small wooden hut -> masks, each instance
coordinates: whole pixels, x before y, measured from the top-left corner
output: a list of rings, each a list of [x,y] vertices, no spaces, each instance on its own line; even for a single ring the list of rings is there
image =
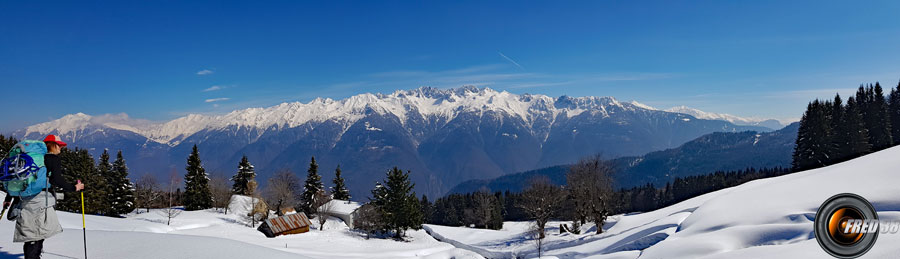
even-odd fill
[[[268,237],[272,238],[281,235],[296,234],[308,232],[312,223],[305,214],[301,212],[301,213],[288,214],[280,217],[271,218],[266,220],[258,228],[258,230],[264,233]]]

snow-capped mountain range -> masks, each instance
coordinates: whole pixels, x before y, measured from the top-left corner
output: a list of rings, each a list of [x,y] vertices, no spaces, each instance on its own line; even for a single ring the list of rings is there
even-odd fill
[[[439,195],[463,180],[494,177],[504,174],[570,162],[588,154],[601,153],[610,156],[637,155],[673,147],[710,132],[754,130],[769,132],[771,128],[735,125],[739,121],[692,115],[688,113],[663,111],[635,102],[621,102],[611,97],[553,97],[536,94],[514,94],[504,91],[468,86],[454,89],[419,88],[384,94],[365,93],[339,100],[318,98],[307,103],[291,102],[269,107],[238,110],[222,115],[188,115],[164,123],[130,118],[126,114],[93,116],[81,113],[71,114],[56,120],[31,126],[16,133],[17,137],[38,138],[48,134],[58,134],[75,145],[99,154],[103,149],[122,150],[136,174],[181,168],[191,146],[197,143],[207,168],[222,174],[230,174],[242,155],[247,155],[257,166],[261,177],[282,168],[304,172],[311,156],[315,156],[326,179],[330,178],[328,171],[340,164],[355,194],[363,197],[374,181],[383,177],[383,172],[393,166],[412,171],[419,193]]]
[[[489,88],[480,89],[470,86],[447,91],[426,87],[408,91],[398,90],[391,94],[361,94],[341,100],[326,98],[317,98],[307,103],[296,102],[284,103],[266,108],[249,108],[218,116],[193,114],[162,123],[154,123],[144,120],[129,118],[127,114],[112,114],[93,116],[82,113],[70,114],[56,120],[30,126],[25,129],[26,135],[34,133],[47,134],[54,132],[63,135],[72,134],[93,126],[101,126],[135,133],[156,142],[173,146],[177,145],[186,137],[203,130],[219,130],[232,126],[255,129],[273,129],[293,128],[308,122],[322,122],[328,120],[340,122],[345,128],[363,118],[369,109],[379,114],[396,116],[403,124],[410,115],[424,118],[430,121],[451,121],[462,112],[500,112],[520,119],[533,129],[535,121],[548,120],[552,122],[559,114],[570,118],[590,110],[608,118],[607,107],[614,106],[628,110],[657,110],[652,107],[634,101],[621,103],[612,97],[587,97],[573,98],[564,96],[557,99],[544,95],[517,95],[503,91],[499,92]],[[761,120],[743,118],[726,114],[709,113],[679,105],[665,111],[691,115],[699,119],[722,120],[738,125],[760,126]]]
[[[729,114],[725,114],[708,112],[703,111],[685,106],[677,106],[665,110],[665,111],[679,113],[688,114],[700,119],[719,120],[727,121],[737,125],[761,126],[777,130],[785,126],[779,120],[750,117],[741,117]]]

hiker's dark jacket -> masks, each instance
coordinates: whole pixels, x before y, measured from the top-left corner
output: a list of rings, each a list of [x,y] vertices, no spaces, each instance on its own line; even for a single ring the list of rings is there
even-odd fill
[[[46,154],[44,157],[44,163],[47,170],[50,175],[50,179],[49,179],[51,186],[59,187],[65,192],[75,192],[76,188],[73,184],[66,182],[63,174],[60,159],[58,155],[52,154]]]

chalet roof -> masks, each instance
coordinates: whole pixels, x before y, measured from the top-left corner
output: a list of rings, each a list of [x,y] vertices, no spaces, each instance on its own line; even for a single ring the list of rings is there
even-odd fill
[[[268,219],[265,221],[274,234],[278,234],[282,233],[310,227],[311,223],[307,216],[303,212],[299,213],[290,214],[279,217]]]

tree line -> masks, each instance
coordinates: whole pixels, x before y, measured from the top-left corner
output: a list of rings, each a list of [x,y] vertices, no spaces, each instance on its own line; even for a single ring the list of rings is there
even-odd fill
[[[491,229],[501,229],[504,221],[532,221],[532,226],[529,232],[540,256],[546,225],[551,220],[567,221],[571,223],[560,225],[560,231],[581,234],[583,225],[587,222],[595,223],[595,234],[600,234],[608,216],[623,213],[652,211],[707,193],[739,185],[754,180],[784,175],[794,172],[789,168],[748,169],[732,171],[719,171],[709,174],[675,178],[665,186],[660,188],[650,184],[624,189],[613,190],[610,175],[612,171],[608,161],[601,160],[598,156],[581,160],[570,168],[566,175],[566,186],[555,186],[545,177],[534,177],[524,191],[517,193],[508,191],[489,193],[485,190],[462,194],[452,194],[438,199],[432,204],[424,195],[420,201],[422,210],[427,223],[432,224],[452,226],[464,226]]]
[[[624,213],[653,211],[703,194],[739,185],[754,180],[785,175],[794,171],[789,168],[776,167],[759,169],[753,168],[730,171],[718,171],[708,174],[675,178],[664,186],[658,187],[651,184],[615,190],[604,203],[590,204],[583,200],[577,200],[576,196],[585,196],[567,193],[559,209],[552,217],[558,219],[576,219],[581,224],[583,219],[589,218],[589,213],[594,211],[602,213],[605,208],[608,215]],[[424,195],[421,200],[423,214],[428,224],[452,226],[465,226],[490,229],[501,229],[503,221],[524,221],[532,219],[522,206],[526,198],[523,193],[519,193],[507,191],[490,193],[485,190],[462,194],[451,194],[431,202]],[[573,192],[571,185],[584,184],[573,179],[561,189]],[[603,214],[594,217],[601,218]]]
[[[339,166],[335,169],[331,187],[326,189],[319,174],[315,157],[311,158],[306,179],[302,185],[296,174],[287,169],[279,170],[268,182],[266,190],[260,190],[254,167],[246,156],[242,157],[235,174],[227,179],[221,175],[210,176],[203,167],[198,146],[194,145],[186,160],[185,173],[181,178],[173,169],[162,183],[158,178],[158,174],[143,174],[135,184],[128,179],[128,169],[120,150],[116,155],[116,160],[110,163],[109,151],[104,151],[97,162],[86,149],[63,149],[60,155],[67,180],[73,182],[80,180],[85,183],[85,213],[119,217],[140,208],[137,213],[148,212],[153,209],[167,217],[169,223],[183,211],[217,209],[227,213],[235,194],[250,197],[246,218],[251,227],[268,217],[272,209],[278,216],[291,209],[304,213],[314,219],[321,229],[328,217],[329,203],[333,200],[349,201],[351,197]],[[409,178],[410,171],[404,172],[396,167],[387,172],[384,183],[376,183],[368,202],[359,210],[362,220],[359,230],[368,234],[381,234],[401,238],[409,228],[420,229],[424,219],[421,214],[420,203],[413,191],[414,185]],[[81,213],[80,199],[69,198],[58,201],[57,210]],[[0,152],[5,153],[19,141],[13,138],[0,135]]]
[[[176,198],[162,199],[180,201],[186,210],[199,210],[213,208],[221,208],[226,210],[233,195],[249,196],[251,200],[246,218],[251,227],[268,217],[271,209],[278,215],[282,215],[286,209],[293,209],[309,216],[318,224],[321,231],[329,215],[332,200],[349,201],[351,197],[344,180],[340,166],[335,169],[331,187],[325,189],[315,157],[311,157],[305,181],[301,184],[300,179],[291,171],[286,169],[280,170],[268,180],[268,185],[265,191],[259,191],[254,167],[244,155],[238,165],[238,171],[230,179],[232,185],[227,190],[220,177],[210,179],[203,168],[196,145],[187,161],[185,180],[185,189],[183,193],[178,189],[164,194]],[[354,213],[354,228],[370,236],[389,236],[402,239],[408,229],[420,229],[424,221],[419,200],[413,190],[414,186],[409,177],[410,173],[395,167],[386,173],[384,181],[375,183],[368,201]],[[167,204],[169,208],[177,204]]]
[[[884,149],[900,143],[900,84],[892,90],[886,98],[879,82],[874,85],[860,86],[854,96],[848,97],[845,104],[838,93],[833,100],[815,100],[809,103],[801,119],[792,162],[793,168],[798,171],[822,167],[838,163]]]
[[[250,201],[235,206],[246,206],[247,215],[242,215],[251,227],[268,218],[271,210],[278,216],[291,211],[301,212],[316,219],[321,229],[327,218],[327,209],[322,209],[332,200],[347,200],[351,198],[344,182],[339,165],[335,170],[334,186],[326,190],[318,172],[318,165],[312,156],[305,183],[301,184],[299,177],[289,169],[282,169],[268,179],[268,186],[263,190],[256,180],[255,167],[251,164],[247,156],[243,156],[238,164],[236,173],[228,179],[219,174],[209,177],[202,165],[198,149],[195,144],[187,160],[186,173],[184,177],[184,192],[177,188],[166,191],[153,191],[154,187],[159,187],[150,176],[139,185],[140,193],[147,195],[147,200],[153,200],[150,196],[164,196],[162,208],[170,208],[174,206],[184,206],[185,210],[221,209],[226,214],[235,195],[246,196]],[[178,179],[170,181],[169,186],[178,186]]]
[[[618,203],[615,209],[615,214],[622,213],[651,211],[672,205],[691,198],[719,190],[740,185],[749,181],[785,175],[794,172],[791,168],[774,167],[761,169],[749,168],[743,170],[725,171],[718,171],[708,174],[683,177],[677,177],[663,187],[657,187],[651,184],[618,190],[615,196]]]

